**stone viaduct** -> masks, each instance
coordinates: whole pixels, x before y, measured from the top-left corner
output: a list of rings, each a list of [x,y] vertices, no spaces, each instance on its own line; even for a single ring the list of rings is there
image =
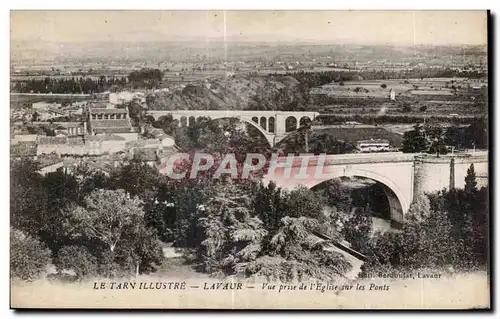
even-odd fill
[[[152,116],[157,120],[163,116],[172,115],[173,119],[178,120],[180,126],[188,126],[200,117],[208,117],[212,119],[231,118],[235,118],[250,124],[259,130],[265,137],[271,146],[275,146],[279,142],[285,138],[290,132],[296,130],[305,120],[312,121],[320,114],[316,112],[294,112],[272,111],[262,111],[216,110],[175,110],[165,111],[149,110],[146,114]]]
[[[349,177],[354,176],[368,178],[380,184],[388,199],[390,210],[391,222],[396,225],[404,223],[404,217],[414,199],[423,194],[451,188],[463,188],[468,168],[473,162],[479,187],[488,185],[488,152],[475,152],[475,154],[448,155],[439,157],[421,154],[388,153],[330,155],[317,156],[309,155],[302,158],[288,156],[281,158],[273,174],[271,170],[264,178],[265,183],[274,180],[278,186],[287,189],[291,189],[299,185],[303,185],[310,188],[317,186],[332,179],[345,176]],[[305,159],[308,164],[301,165]]]

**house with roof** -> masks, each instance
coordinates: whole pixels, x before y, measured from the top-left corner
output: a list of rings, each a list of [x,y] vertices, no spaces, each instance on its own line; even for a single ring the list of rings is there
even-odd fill
[[[19,142],[15,142],[11,143],[10,148],[10,157],[14,159],[18,159],[31,158],[35,159],[37,155],[37,145],[36,141],[17,141]]]
[[[102,108],[89,108],[87,118],[87,126],[90,135],[109,134],[113,134],[121,136],[128,140],[137,140],[138,136],[137,132],[134,129],[131,124],[129,113],[127,108],[114,109]]]
[[[37,161],[39,164],[39,172],[44,175],[45,175],[52,172],[56,172],[58,169],[63,167],[63,161],[59,154],[53,153],[49,153],[51,154],[43,154],[37,157]]]
[[[47,108],[49,109],[36,111],[37,116],[37,120],[42,121],[47,121],[51,120],[68,116],[70,114],[66,111],[64,111],[53,108]],[[32,116],[34,117],[34,113]]]
[[[58,136],[54,137],[44,136],[39,136],[37,142],[37,155],[44,154],[55,153],[59,155],[72,156],[99,156],[106,153],[114,153],[126,151],[126,146],[127,140],[123,137],[111,134],[93,136],[87,135],[83,137],[76,137]]]

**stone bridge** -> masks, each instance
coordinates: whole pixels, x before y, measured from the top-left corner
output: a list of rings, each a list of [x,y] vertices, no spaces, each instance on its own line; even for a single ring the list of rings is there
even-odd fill
[[[474,163],[478,187],[488,185],[488,152],[477,152],[473,154],[465,154],[439,157],[421,154],[389,153],[354,154],[317,156],[309,155],[302,158],[288,156],[280,159],[275,169],[270,169],[263,181],[274,180],[278,186],[287,189],[291,189],[301,185],[311,188],[333,179],[345,176],[349,177],[354,176],[368,178],[379,183],[389,201],[391,221],[398,225],[404,222],[404,217],[414,199],[423,194],[451,188],[463,188],[465,183],[464,179],[471,164]]]
[[[157,121],[161,116],[172,115],[173,119],[178,120],[180,126],[188,126],[200,117],[208,117],[212,119],[235,118],[250,124],[259,130],[265,137],[271,146],[275,146],[279,142],[285,138],[290,132],[296,130],[305,121],[312,121],[320,114],[316,112],[294,112],[272,111],[257,111],[221,110],[173,110],[165,111],[150,110],[145,114],[153,116]]]

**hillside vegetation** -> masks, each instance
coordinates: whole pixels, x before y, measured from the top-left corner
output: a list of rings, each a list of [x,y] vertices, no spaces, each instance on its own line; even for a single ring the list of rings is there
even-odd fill
[[[180,110],[199,109],[213,110],[222,109],[245,110],[278,110],[289,111],[304,110],[308,102],[308,90],[293,77],[289,76],[274,76],[264,77],[241,76],[214,79],[209,82],[190,84],[155,93],[148,97],[148,105],[151,109],[164,110]]]

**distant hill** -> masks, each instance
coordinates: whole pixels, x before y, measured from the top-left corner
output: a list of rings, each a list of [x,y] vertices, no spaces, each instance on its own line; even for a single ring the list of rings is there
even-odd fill
[[[308,93],[293,76],[270,76],[266,77],[238,75],[238,76],[219,79],[181,86],[168,92],[161,92],[155,93],[148,97],[148,105],[150,109],[161,110],[183,110],[196,109],[215,110],[219,109],[230,110],[250,110],[254,109],[263,110],[302,110],[308,103]]]
[[[42,41],[13,41],[11,43],[11,61],[18,63],[25,61],[30,61],[30,63],[47,61],[55,63],[104,62],[126,62],[139,61],[151,63],[166,62],[210,62],[221,61],[227,58],[227,61],[271,61],[275,60],[290,61],[309,61],[320,56],[328,57],[332,60],[342,61],[351,60],[367,61],[376,60],[388,60],[394,62],[401,62],[409,60],[428,61],[433,58],[438,58],[445,64],[451,63],[450,57],[455,57],[454,60],[461,59],[465,56],[486,56],[486,46],[410,46],[369,45],[290,43],[274,42],[238,42],[230,41],[226,43],[219,41],[174,41],[122,42],[118,41],[73,43],[61,43]]]

